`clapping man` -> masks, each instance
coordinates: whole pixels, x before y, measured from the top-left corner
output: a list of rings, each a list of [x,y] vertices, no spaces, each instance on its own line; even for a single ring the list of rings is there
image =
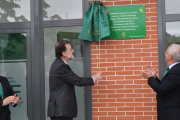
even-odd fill
[[[141,74],[143,78],[148,79],[148,83],[151,88],[157,93],[157,98],[156,96],[157,102],[157,112],[158,120],[180,120],[180,45],[176,44],[171,44],[173,45],[169,46],[165,53],[166,60],[168,67],[164,73],[164,75],[161,80],[156,76],[156,69],[149,66],[147,68],[147,72],[142,71]]]
[[[0,76],[0,120],[11,120],[10,115],[11,113],[9,109],[9,105],[11,102],[14,108],[17,104],[19,100],[19,98],[16,94],[12,89],[9,83],[7,78],[2,76]]]

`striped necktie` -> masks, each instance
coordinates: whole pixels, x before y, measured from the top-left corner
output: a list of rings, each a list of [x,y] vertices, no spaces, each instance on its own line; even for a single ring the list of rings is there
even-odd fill
[[[2,98],[3,99],[4,99],[4,95],[2,85],[0,83],[0,94]]]
[[[163,76],[165,76],[168,71],[169,71],[169,67],[167,67],[167,69],[165,71]]]

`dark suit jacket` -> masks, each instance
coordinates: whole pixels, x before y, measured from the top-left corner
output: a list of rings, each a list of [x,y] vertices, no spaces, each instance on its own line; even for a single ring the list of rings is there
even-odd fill
[[[94,81],[93,81],[92,77],[81,77],[77,76],[65,62],[60,58],[56,58],[52,65],[50,69],[49,81],[49,85],[50,95],[48,105],[48,117],[56,117],[63,116],[73,118],[77,116],[77,105],[76,101],[74,85],[81,86],[87,86],[94,85]]]
[[[157,78],[151,77],[148,79],[148,83],[157,94],[157,98],[156,96],[157,102],[157,106],[158,120],[180,120],[180,63],[178,63],[169,70],[167,74],[163,77],[161,81]]]
[[[3,88],[4,95],[4,99],[5,98],[9,96],[16,94],[15,93],[10,86],[10,85],[6,77],[0,76],[0,82]],[[8,119],[9,120],[10,120],[10,115],[11,113],[9,109],[9,105],[3,106],[2,107],[3,101],[1,97],[0,95],[0,120],[6,120],[6,115]]]

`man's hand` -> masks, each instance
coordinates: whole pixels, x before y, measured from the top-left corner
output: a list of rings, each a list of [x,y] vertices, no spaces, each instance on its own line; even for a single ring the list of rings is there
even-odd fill
[[[150,79],[148,78],[152,76],[150,73],[142,71],[141,74],[141,76],[145,79]]]
[[[146,79],[148,79],[150,77],[154,77],[155,79],[156,75],[156,69],[151,66],[147,66],[147,72],[143,71],[141,72],[141,76]]]
[[[3,106],[5,106],[12,102],[13,102],[14,98],[14,96],[8,96],[10,97],[6,97],[3,101]]]
[[[19,102],[20,97],[16,97],[18,96],[15,94],[14,95],[14,101],[11,103],[16,104]]]
[[[154,68],[151,66],[147,66],[147,70],[150,75],[151,73],[151,77],[152,75],[155,79],[156,75],[156,68]]]
[[[102,78],[100,74],[102,73],[98,73],[95,75],[93,75],[93,77],[95,81],[102,80]]]

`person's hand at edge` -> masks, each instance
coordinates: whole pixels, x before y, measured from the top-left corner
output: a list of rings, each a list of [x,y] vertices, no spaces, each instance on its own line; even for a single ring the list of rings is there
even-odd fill
[[[3,106],[5,106],[14,101],[14,96],[10,96],[6,97],[3,101]]]
[[[19,102],[20,97],[15,94],[14,95],[14,101],[11,103],[16,104]]]

